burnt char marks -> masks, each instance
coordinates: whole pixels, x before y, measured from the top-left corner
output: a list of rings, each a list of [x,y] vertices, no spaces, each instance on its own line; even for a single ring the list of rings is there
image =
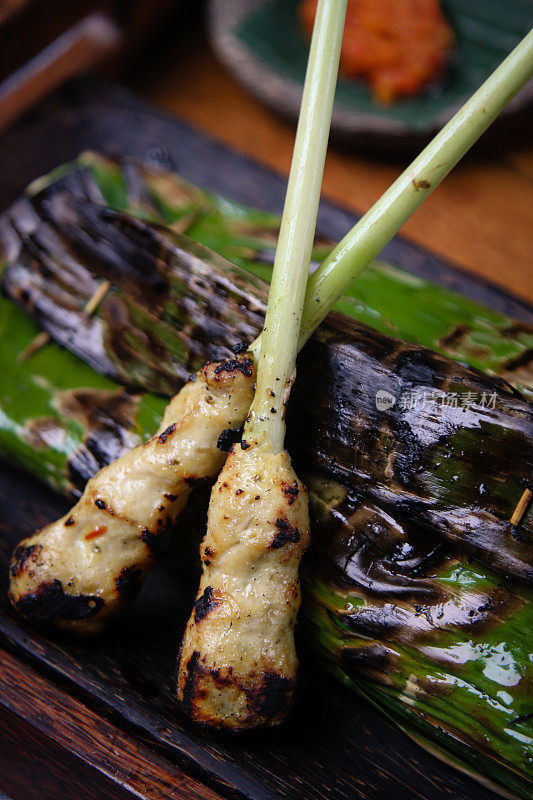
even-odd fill
[[[92,595],[74,595],[65,593],[61,581],[56,579],[41,583],[36,590],[23,595],[13,603],[21,615],[32,622],[42,624],[51,622],[57,619],[72,620],[91,619],[104,607],[104,600],[100,597]]]
[[[58,393],[56,400],[59,412],[82,423],[85,432],[82,444],[68,457],[68,473],[75,495],[81,494],[87,481],[103,467],[107,465],[131,449],[132,441],[129,431],[134,427],[137,410],[138,399],[123,391],[114,392],[92,389],[68,390]]]
[[[203,675],[205,671],[203,667],[199,664],[200,652],[195,650],[192,654],[187,664],[187,674],[182,696],[182,705],[184,710],[188,715],[192,715],[193,711],[193,702],[197,695],[199,678]]]
[[[209,613],[213,609],[220,603],[214,598],[214,592],[212,586],[207,586],[203,594],[197,598],[194,604],[194,617],[195,623],[197,623],[204,619]]]
[[[300,532],[284,518],[278,517],[275,523],[276,527],[278,530],[270,546],[272,549],[276,549],[280,548],[289,542],[296,543],[300,541]]]
[[[158,558],[164,555],[168,548],[172,534],[173,528],[173,524],[169,521],[158,531],[154,532],[145,527],[142,531],[141,536],[142,541],[146,544],[150,551],[150,553],[154,558]]]
[[[221,362],[215,367],[214,372],[216,376],[223,372],[232,373],[230,372],[240,371],[245,377],[253,377],[253,369],[254,363],[252,358],[233,358]]]
[[[284,495],[287,499],[288,504],[292,505],[298,497],[299,493],[298,483],[296,479],[295,479],[291,485],[282,480],[282,491]]]
[[[174,432],[176,429],[176,423],[173,423],[165,429],[158,437],[158,443],[164,444],[167,440]]]
[[[242,354],[248,350],[248,345],[245,343],[240,342],[232,346],[231,351],[236,355]]]
[[[23,544],[19,544],[15,549],[13,553],[11,568],[10,567],[11,576],[15,578],[21,575],[25,569],[29,561],[34,562],[37,560],[39,552],[42,550],[42,545],[30,545],[29,547]]]
[[[383,644],[375,643],[370,645],[358,648],[344,648],[341,654],[341,660],[348,670],[355,670],[361,675],[375,679],[377,679],[380,683],[384,681],[384,677],[395,669],[395,663],[398,657],[394,651]]]
[[[142,585],[143,571],[139,566],[133,565],[134,566],[124,567],[116,578],[115,583],[116,588],[122,600],[129,603],[134,601],[138,594]]]
[[[233,446],[233,445],[238,443],[242,437],[243,427],[240,427],[235,429],[230,428],[223,430],[218,439],[217,444],[217,448],[223,452],[229,453]]]
[[[208,684],[213,684],[220,691],[232,686],[245,696],[249,721],[255,724],[261,724],[266,721],[272,721],[285,715],[292,703],[296,686],[296,682],[272,670],[264,670],[260,682],[253,681],[251,685],[234,673],[232,666],[207,669],[201,662],[200,651],[194,650],[187,663],[185,681],[182,693],[182,707],[185,712],[198,722],[218,727],[219,723],[212,718],[208,709],[204,713],[201,703],[195,702],[203,700],[208,696]]]
[[[268,718],[273,718],[284,712],[289,708],[294,694],[295,686],[294,681],[273,671],[267,671],[264,675],[263,680],[259,687],[252,693],[248,694],[249,705],[260,714]]]
[[[257,718],[260,723],[261,718],[273,719],[287,711],[292,702],[296,686],[296,682],[272,670],[265,670],[259,683],[253,682],[249,684],[233,674],[233,670],[230,666],[223,669],[211,669],[209,673],[214,682],[220,687],[234,686],[245,694],[250,718]]]

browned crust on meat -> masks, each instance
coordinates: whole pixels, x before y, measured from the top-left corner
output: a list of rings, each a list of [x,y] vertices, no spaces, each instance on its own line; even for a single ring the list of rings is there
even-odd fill
[[[286,498],[289,505],[293,504],[297,498],[299,494],[299,490],[298,481],[295,479],[292,484],[289,484],[284,481],[281,482],[282,490],[283,493]]]
[[[299,531],[296,527],[292,526],[286,518],[279,516],[275,522],[276,528],[278,529],[270,546],[273,549],[277,549],[282,547],[289,542],[297,544],[300,540],[301,536]]]
[[[72,621],[77,620],[87,620],[96,616],[104,606],[104,600],[100,597],[93,595],[75,595],[65,592],[61,581],[56,579],[51,581],[46,581],[37,586],[34,590],[11,600],[14,606],[21,615],[35,624],[44,624],[59,619]]]
[[[174,432],[176,429],[176,423],[173,423],[167,427],[158,437],[158,443],[164,444],[167,440]]]
[[[194,604],[194,617],[195,623],[198,623],[206,617],[210,611],[219,605],[219,602],[216,597],[213,589],[211,586],[207,586],[204,591],[203,595],[197,598]]]
[[[276,725],[285,718],[293,702],[296,688],[296,681],[278,673],[271,669],[266,669],[258,680],[256,675],[250,676],[250,683],[245,683],[234,674],[232,667],[216,668],[208,669],[202,662],[199,650],[194,650],[187,663],[181,698],[182,707],[186,714],[197,722],[211,727],[222,728],[235,727],[235,729],[249,726]],[[205,710],[201,701],[208,698],[213,691],[220,691],[232,687],[243,695],[246,701],[246,719],[240,716],[238,724],[232,726],[230,720],[221,721]]]
[[[214,389],[225,386],[229,386],[236,380],[255,380],[255,366],[253,358],[249,357],[236,357],[222,361],[208,361],[202,367],[201,372],[208,386]]]

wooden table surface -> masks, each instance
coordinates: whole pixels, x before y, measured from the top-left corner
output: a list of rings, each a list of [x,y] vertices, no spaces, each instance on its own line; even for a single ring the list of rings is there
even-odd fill
[[[473,154],[466,158],[405,225],[404,235],[471,272],[498,284],[514,294],[533,302],[533,281],[531,273],[533,188],[533,146],[523,144],[512,150],[480,144]],[[151,56],[142,75],[133,82],[134,88],[146,97],[172,111],[216,137],[287,175],[290,167],[294,133],[293,126],[281,120],[249,95],[218,62],[194,17],[185,35],[180,36],[175,45]],[[407,163],[405,159],[392,161],[331,148],[326,163],[323,194],[358,213],[367,210],[396,177]]]

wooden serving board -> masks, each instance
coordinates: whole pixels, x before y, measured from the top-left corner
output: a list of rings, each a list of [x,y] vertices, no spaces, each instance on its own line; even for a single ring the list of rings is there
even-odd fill
[[[178,642],[196,590],[169,563],[153,570],[129,616],[105,635],[88,643],[50,637],[26,627],[12,614],[6,596],[8,561],[16,541],[65,512],[67,502],[27,475],[0,462],[0,643],[6,648],[0,651],[0,798],[6,790],[14,800],[65,796],[65,785],[76,798],[247,798],[251,800],[385,800],[403,795],[422,800],[488,800],[494,794],[426,753],[372,706],[344,690],[312,665],[312,657],[304,654],[299,697],[291,719],[281,728],[238,736],[218,734],[198,729],[183,716],[174,698],[174,676]],[[148,106],[121,88],[81,81],[69,87],[0,139],[0,210],[19,195],[29,181],[86,149],[167,162],[191,181],[251,205],[279,212],[283,204],[285,180],[178,120]],[[533,321],[533,310],[488,284],[484,284],[397,237],[385,252],[388,260],[487,303],[522,320]],[[321,207],[320,230],[337,239],[356,221],[353,215],[326,202]]]

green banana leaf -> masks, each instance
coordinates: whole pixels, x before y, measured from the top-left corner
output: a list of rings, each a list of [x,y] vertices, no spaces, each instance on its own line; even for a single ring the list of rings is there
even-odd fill
[[[378,635],[372,616],[387,617],[387,602],[353,583],[350,571],[339,569],[332,524],[351,536],[353,544],[369,526],[359,525],[339,508],[347,490],[329,481],[321,488],[308,480],[313,501],[315,546],[304,568],[303,629],[327,669],[351,688],[364,694],[423,744],[454,763],[521,797],[527,798],[533,752],[531,721],[531,663],[525,649],[533,631],[531,591],[518,583],[504,580],[475,562],[460,561],[453,552],[444,559],[433,581],[451,589],[459,624],[450,624],[446,632],[437,626],[433,635],[409,645]],[[150,434],[158,425],[166,400],[147,393],[131,397],[122,387],[93,371],[87,364],[52,342],[29,359],[18,364],[15,356],[30,344],[39,328],[9,300],[0,297],[0,365],[4,379],[0,393],[1,414],[0,449],[3,457],[20,465],[59,491],[76,493],[103,462]],[[480,626],[479,614],[473,619],[467,613],[489,602],[487,588],[500,588],[499,615]],[[402,602],[415,622],[420,616],[436,618],[440,610],[408,600]],[[367,623],[352,631],[352,620],[362,608],[371,610]],[[394,670],[389,681],[390,664],[379,662],[382,647],[395,653]],[[369,666],[372,647],[378,649],[378,663],[369,671]],[[335,515],[326,512],[336,501]],[[502,614],[502,594],[508,609]],[[327,564],[338,568],[326,574]],[[429,574],[435,575],[434,565],[430,563]],[[464,650],[466,657],[453,659]]]

